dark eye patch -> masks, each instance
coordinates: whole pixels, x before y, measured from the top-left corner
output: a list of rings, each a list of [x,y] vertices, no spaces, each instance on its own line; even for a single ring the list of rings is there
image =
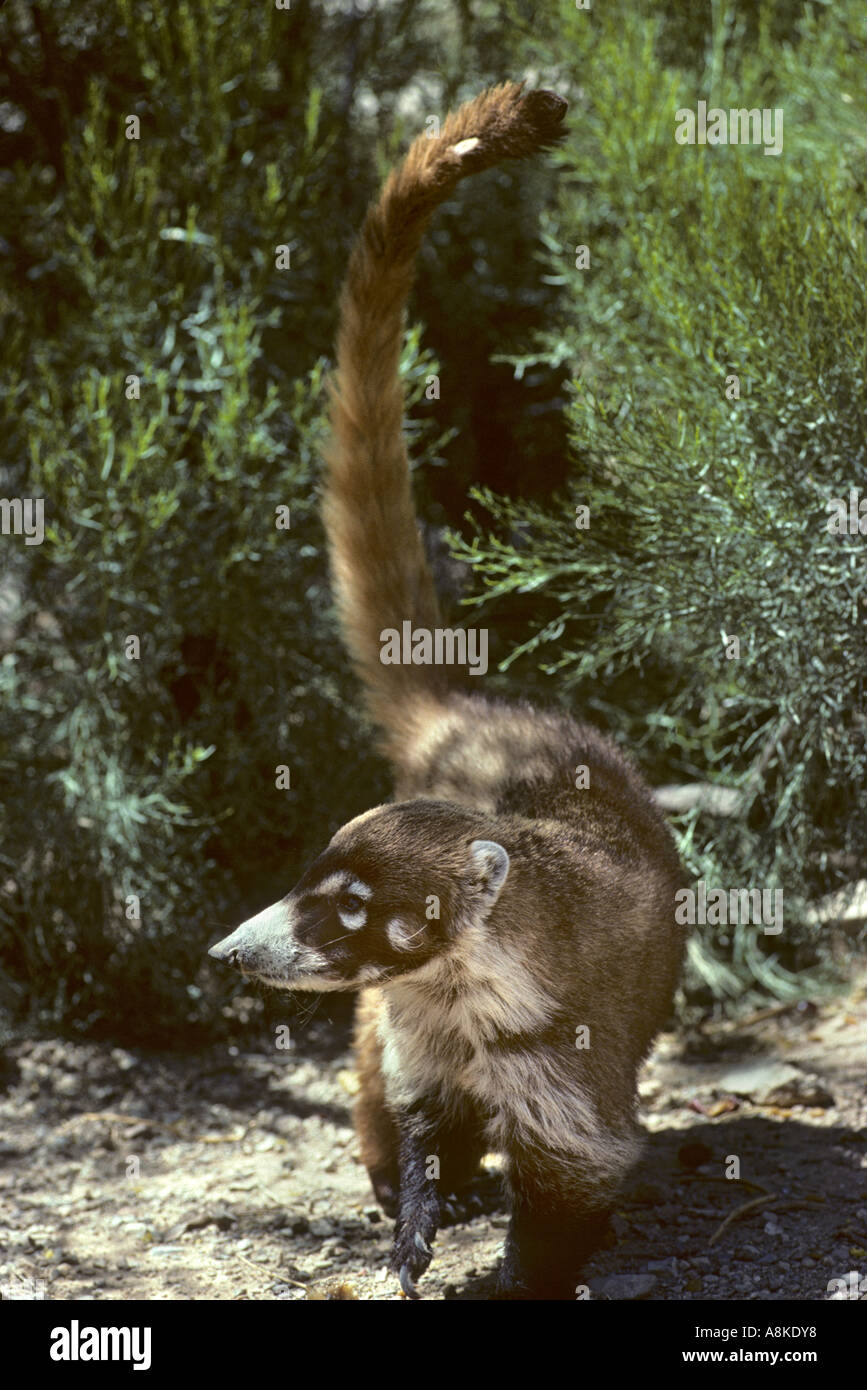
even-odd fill
[[[358,895],[350,893],[345,893],[340,895],[338,902],[339,907],[346,912],[351,914],[359,912],[366,908],[367,905],[366,900]]]

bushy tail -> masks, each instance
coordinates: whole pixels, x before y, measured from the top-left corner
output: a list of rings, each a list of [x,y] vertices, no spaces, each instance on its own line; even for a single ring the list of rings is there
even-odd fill
[[[429,217],[463,178],[507,159],[526,157],[559,141],[567,103],[554,93],[507,82],[486,91],[448,116],[437,139],[422,135],[413,142],[402,164],[391,173],[377,201],[370,206],[351,255],[341,300],[336,373],[332,383],[331,440],[327,447],[324,516],[344,641],[364,683],[370,714],[383,729],[400,737],[419,694],[438,695],[448,678],[448,667],[384,664],[380,660],[381,632],[410,620],[414,626],[432,629],[441,625],[436,595],[416,523],[402,426],[403,392],[398,372],[405,306],[413,280],[415,259]]]

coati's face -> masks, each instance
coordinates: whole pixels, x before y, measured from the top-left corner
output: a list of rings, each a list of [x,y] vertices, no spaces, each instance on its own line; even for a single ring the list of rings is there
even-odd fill
[[[211,948],[209,954],[268,984],[284,989],[348,990],[411,972],[453,946],[463,925],[488,915],[505,882],[510,860],[500,844],[476,837],[482,820],[478,813],[443,802],[418,800],[375,808],[342,827],[288,895],[252,918]]]

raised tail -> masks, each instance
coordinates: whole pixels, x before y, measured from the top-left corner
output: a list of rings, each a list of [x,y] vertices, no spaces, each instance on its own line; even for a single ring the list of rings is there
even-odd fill
[[[331,424],[323,507],[338,607],[345,644],[363,681],[369,710],[376,723],[400,743],[419,696],[437,697],[447,689],[449,670],[444,666],[384,665],[380,659],[382,630],[410,621],[413,626],[432,630],[440,626],[440,614],[432,578],[417,527],[403,432],[403,391],[399,373],[405,306],[412,284],[417,251],[430,216],[463,178],[511,158],[522,158],[558,143],[568,103],[546,90],[524,91],[522,84],[507,82],[492,88],[448,115],[438,138],[416,137],[401,165],[391,173],[377,201],[370,206],[350,258],[341,298],[336,371],[332,384]]]

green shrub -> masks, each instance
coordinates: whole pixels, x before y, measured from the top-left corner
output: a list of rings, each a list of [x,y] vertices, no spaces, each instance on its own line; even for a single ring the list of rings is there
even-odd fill
[[[0,999],[8,1019],[163,1043],[214,1025],[231,988],[204,956],[205,946],[235,920],[285,892],[339,823],[388,795],[388,779],[356,711],[357,697],[331,616],[317,500],[325,373],[348,246],[379,173],[427,113],[454,98],[460,83],[485,84],[462,70],[470,39],[459,10],[424,3],[365,14],[337,6],[111,0],[59,0],[49,8],[12,3],[0,11],[0,254],[12,272],[0,290],[4,496],[46,498],[46,537],[39,547],[2,537],[4,619],[0,633]],[[420,404],[425,375],[437,365],[414,329],[408,336],[405,363],[414,451],[419,464],[441,460],[452,422]],[[491,6],[491,63],[500,63],[510,36]],[[429,92],[419,80],[435,49],[442,68]],[[474,319],[472,286],[462,291],[461,310]],[[291,790],[276,787],[277,767],[290,768]],[[277,507],[289,507],[291,529],[277,529]],[[290,268],[277,268],[277,247],[289,247]]]
[[[561,199],[544,232],[551,274],[563,284],[563,316],[540,352],[517,361],[517,372],[540,360],[575,364],[571,418],[574,465],[569,485],[553,507],[479,493],[489,515],[454,552],[473,567],[490,625],[521,615],[523,634],[502,663],[520,683],[537,668],[563,698],[617,732],[659,782],[714,782],[743,791],[740,814],[722,819],[694,809],[680,819],[681,845],[694,872],[714,885],[783,887],[786,905],[786,933],[765,938],[754,927],[708,928],[693,943],[693,967],[712,994],[734,996],[757,984],[784,993],[797,987],[789,970],[828,955],[829,937],[806,925],[805,902],[864,875],[867,840],[867,646],[867,538],[829,534],[829,503],[856,488],[867,499],[867,253],[864,236],[865,115],[864,18],[855,7],[840,6],[819,27],[809,14],[781,55],[763,21],[755,50],[713,47],[699,75],[659,64],[659,27],[624,23],[624,12],[607,12],[592,31],[576,16],[568,38],[584,51],[575,144],[561,155]],[[675,112],[701,99],[717,107],[767,106],[785,109],[784,153],[777,159],[753,148],[681,146],[674,141]],[[577,243],[590,247],[590,269],[573,270]],[[589,505],[590,529],[576,530],[576,506]]]
[[[2,536],[0,598],[0,1004],[10,1020],[162,1043],[215,1026],[232,994],[202,956],[210,938],[286,889],[337,824],[388,794],[331,619],[316,496],[327,364],[347,246],[378,177],[427,118],[503,75],[531,74],[572,96],[572,134],[557,185],[543,166],[491,172],[444,208],[425,247],[415,307],[430,328],[407,335],[408,416],[424,510],[458,522],[470,479],[483,484],[458,554],[471,561],[508,674],[503,686],[576,704],[631,746],[656,782],[707,779],[743,788],[749,808],[736,820],[686,814],[679,827],[692,868],[727,884],[783,883],[790,906],[864,874],[864,542],[825,531],[825,501],[864,481],[864,17],[854,2],[816,11],[780,5],[651,10],[625,1],[582,13],[571,7],[416,0],[385,6],[100,0],[35,8],[12,0],[0,13],[0,339],[3,496],[46,498],[44,544]],[[698,997],[791,985],[785,972],[822,954],[807,929],[787,930],[779,964],[751,933],[700,937]],[[675,145],[673,111],[701,99],[786,107],[785,155]],[[435,408],[421,396],[425,374],[437,368],[444,386]],[[741,660],[725,661],[720,631],[741,636]],[[591,246],[592,270],[573,270],[575,244]],[[574,507],[591,505],[591,530],[575,532]],[[740,400],[725,400],[724,376],[741,376]]]

